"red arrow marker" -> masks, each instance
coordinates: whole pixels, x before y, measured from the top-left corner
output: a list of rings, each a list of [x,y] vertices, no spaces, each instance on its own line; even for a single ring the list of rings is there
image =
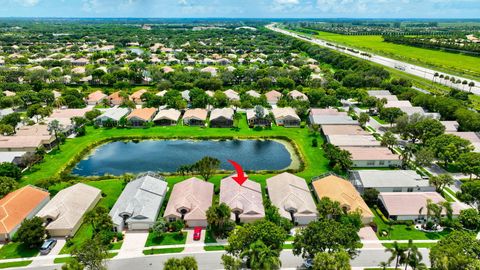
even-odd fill
[[[241,186],[247,179],[242,168],[239,164],[232,160],[228,160],[234,167],[237,173],[237,176],[233,176],[232,178]]]

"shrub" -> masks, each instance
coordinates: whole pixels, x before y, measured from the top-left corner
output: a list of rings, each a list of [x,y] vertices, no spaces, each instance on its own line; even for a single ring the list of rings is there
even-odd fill
[[[318,141],[315,137],[312,141],[312,147],[318,147]]]

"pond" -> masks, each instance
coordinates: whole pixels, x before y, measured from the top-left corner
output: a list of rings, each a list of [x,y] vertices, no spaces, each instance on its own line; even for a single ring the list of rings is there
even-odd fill
[[[206,156],[211,156],[217,158],[221,161],[221,169],[233,170],[233,166],[226,160],[230,159],[234,160],[243,166],[244,170],[281,170],[298,166],[298,160],[290,144],[284,141],[270,140],[145,140],[143,141],[118,141],[105,144],[95,149],[91,153],[78,163],[72,171],[73,174],[83,176],[97,176],[106,174],[119,175],[126,173],[139,173],[149,171],[172,173],[176,171],[182,165],[192,164]]]

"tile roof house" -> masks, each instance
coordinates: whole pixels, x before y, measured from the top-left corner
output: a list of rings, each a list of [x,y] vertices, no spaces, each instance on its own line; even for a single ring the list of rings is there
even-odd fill
[[[354,120],[345,112],[339,112],[335,109],[320,109],[314,108],[310,110],[309,116],[309,120],[310,124],[321,125],[359,125],[358,121]]]
[[[289,107],[286,107],[282,108],[273,108],[271,111],[274,117],[275,121],[278,126],[291,127],[299,127],[301,122],[301,120],[293,108]]]
[[[263,203],[262,192],[260,184],[249,179],[240,186],[232,177],[237,175],[233,175],[221,180],[220,191],[220,203],[224,203],[228,205],[232,211],[231,219],[238,222],[246,223],[254,221],[265,217],[265,213]]]
[[[234,110],[231,108],[216,108],[218,109],[213,109],[210,114],[210,126],[213,127],[231,127],[233,126],[234,118]]]
[[[373,214],[360,195],[353,185],[348,181],[338,177],[334,175],[330,175],[317,180],[312,182],[313,187],[316,195],[319,200],[324,197],[328,197],[330,200],[339,202],[341,207],[349,212],[359,210],[361,213],[362,221],[365,225],[373,221],[374,216]]]
[[[454,132],[458,131],[459,125],[460,124],[456,121],[440,121],[445,128],[445,132]]]
[[[260,98],[261,96],[259,93],[254,90],[250,90],[246,92],[246,94],[252,97],[256,98]]]
[[[402,163],[401,158],[398,154],[392,153],[392,151],[385,147],[364,147],[360,146],[358,147],[341,147],[341,148],[350,152],[352,161],[353,163],[353,167],[399,167]]]
[[[118,107],[120,108],[111,108],[107,109],[100,115],[95,119],[95,123],[100,126],[103,126],[109,122],[113,125],[117,125],[121,118],[125,116],[130,113],[130,109],[128,108],[122,108]]]
[[[260,115],[257,115],[257,111],[256,108],[251,109],[247,109],[246,112],[247,120],[250,127],[254,127],[259,126],[263,127],[266,126],[271,126],[271,121],[268,110],[267,109],[260,106],[257,106],[263,109],[259,111],[264,112]]]
[[[305,101],[308,101],[308,97],[304,94],[301,92],[297,90],[294,90],[290,92],[289,91],[288,96],[291,97],[293,99]]]
[[[155,115],[158,109],[154,108],[139,108],[141,109],[136,109],[132,110],[130,114],[127,116],[127,120],[129,121],[132,126],[144,126],[144,124],[151,121]]]
[[[176,125],[180,117],[181,113],[179,110],[173,109],[162,109],[164,110],[159,110],[159,111],[153,120],[156,125],[165,126]]]
[[[187,109],[184,114],[183,117],[183,121],[185,125],[194,126],[205,126],[208,114],[208,112],[206,109],[196,108],[194,109]]]
[[[79,227],[81,226],[85,213],[94,208],[94,207],[101,198],[101,190],[97,188],[81,183],[79,183],[59,191],[53,198],[37,215],[47,223],[46,228],[49,234],[54,237],[74,236]]]
[[[407,100],[396,100],[398,101],[393,100],[389,100],[384,106],[386,108],[391,108],[395,107],[397,108],[408,107],[412,107],[412,104]]]
[[[281,93],[275,90],[271,90],[265,94],[267,101],[270,105],[276,105],[279,100],[281,99],[282,95]]]
[[[394,220],[412,220],[416,222],[421,222],[426,220],[427,205],[427,201],[430,200],[434,203],[441,203],[446,201],[441,195],[436,192],[381,192],[379,195],[379,200],[381,203],[380,207],[386,216],[388,218]],[[461,202],[452,202],[451,205],[453,212],[453,217],[458,217],[461,210],[469,208]],[[444,208],[442,212],[442,218],[447,214]]]
[[[435,191],[435,188],[429,184],[429,180],[419,175],[413,170],[355,170],[350,172],[350,180],[360,193],[363,193],[365,189],[373,188],[381,192],[418,192]]]
[[[8,194],[1,199],[0,200],[0,242],[3,242],[7,240],[12,240],[12,236],[19,228],[23,220],[33,218],[42,207],[48,203],[50,196],[48,192],[36,187],[29,185],[16,190]]]
[[[474,148],[473,152],[480,152],[480,138],[477,134],[476,132],[446,132],[444,133],[455,135],[466,140],[470,141],[472,145]]]
[[[141,97],[143,94],[149,92],[145,89],[140,89],[129,96],[129,99],[133,102],[138,105],[142,105],[143,104],[143,100],[142,102]]]
[[[206,212],[211,205],[213,200],[214,186],[212,183],[193,177],[178,183],[174,185],[164,214],[165,219],[170,222],[183,219],[188,227],[194,227],[198,226],[205,227],[208,225],[206,216]]]
[[[23,126],[17,129],[17,133],[13,136],[0,136],[0,152],[35,152],[37,148],[42,146],[49,150],[55,143],[55,138],[54,134],[51,134],[49,130],[47,125],[40,125],[36,125],[28,126]]]
[[[93,92],[88,95],[86,101],[88,105],[97,105],[101,103],[106,97],[107,99],[107,95],[102,92],[99,90],[94,92]]]
[[[334,135],[368,135],[369,133],[367,132],[359,126],[357,125],[322,125],[321,128],[322,131],[325,136]]]
[[[230,101],[235,101],[233,100],[239,101],[240,99],[240,97],[237,92],[231,89],[227,89],[229,90],[224,91],[224,93]]]
[[[118,106],[124,103],[124,98],[120,96],[120,92],[118,91],[109,95],[107,98],[109,101],[111,106]]]
[[[328,142],[336,146],[343,147],[356,147],[360,146],[365,147],[380,147],[381,145],[380,141],[377,141],[376,138],[371,135],[330,135],[326,136],[327,143]]]
[[[390,91],[386,90],[371,90],[367,91],[367,93],[369,96],[385,96],[392,95]]]
[[[290,173],[285,172],[280,174],[267,179],[266,179],[268,195],[273,205],[275,205],[279,210],[280,215],[285,218],[289,219],[299,225],[305,225],[317,219],[317,211],[315,203],[305,180]]]
[[[118,233],[124,230],[147,230],[151,228],[157,219],[160,209],[168,189],[168,185],[165,180],[161,177],[149,174],[145,174],[128,183],[113,207],[110,212],[114,224],[114,228]]]

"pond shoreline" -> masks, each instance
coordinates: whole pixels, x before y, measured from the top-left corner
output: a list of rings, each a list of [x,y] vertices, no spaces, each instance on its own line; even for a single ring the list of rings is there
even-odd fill
[[[81,161],[87,159],[96,152],[97,149],[107,144],[121,141],[126,142],[157,141],[179,141],[183,140],[188,141],[270,141],[275,142],[284,146],[290,157],[290,164],[282,169],[268,170],[245,170],[246,172],[258,174],[286,172],[298,172],[304,169],[304,160],[294,140],[283,136],[268,136],[262,137],[240,136],[227,136],[223,137],[219,136],[193,137],[184,137],[180,136],[168,137],[146,136],[125,137],[114,137],[95,142],[85,149],[70,161],[66,167],[61,173],[70,177],[87,179],[108,177],[115,178],[121,177],[123,175],[114,175],[106,173],[102,175],[81,175],[72,173]],[[178,175],[178,172],[157,172],[166,176]],[[230,173],[230,170],[220,169],[215,173]],[[137,174],[136,172],[132,174]]]

